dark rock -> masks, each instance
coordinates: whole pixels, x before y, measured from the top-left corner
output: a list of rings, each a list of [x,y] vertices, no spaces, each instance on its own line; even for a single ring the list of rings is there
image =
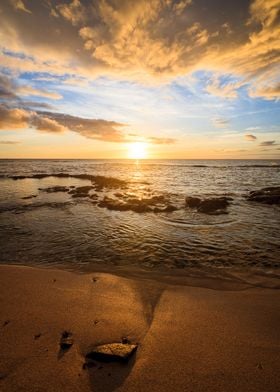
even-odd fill
[[[72,337],[72,333],[67,331],[64,331],[61,336],[60,342],[60,346],[62,350],[67,350],[72,346],[74,342]]]
[[[199,212],[210,214],[208,213],[213,213],[219,211],[225,212],[225,210],[229,204],[229,202],[227,198],[225,197],[218,197],[220,198],[215,198],[203,200],[199,205],[197,209],[198,209]]]
[[[264,188],[260,190],[255,191],[251,191],[247,197],[247,200],[252,201],[258,202],[260,203],[273,205],[274,204],[280,204],[280,186],[275,186],[277,187],[270,187]]]
[[[41,337],[41,333],[34,335],[34,339],[36,340]]]
[[[78,193],[83,193],[81,194],[87,193],[91,190],[95,188],[92,186],[79,186],[81,187],[77,187],[73,190],[69,192],[72,193],[70,192]]]
[[[3,327],[7,326],[10,322],[10,320],[6,320],[5,322],[4,320]]]
[[[40,191],[43,191],[49,193],[63,192],[67,192],[69,191],[69,187],[63,186],[52,186],[54,187],[43,188],[39,188]]]
[[[177,208],[171,205],[162,206],[154,209],[152,207],[157,205],[158,203],[162,203],[166,202],[166,198],[161,195],[159,196],[154,196],[150,198],[145,198],[139,199],[136,197],[129,197],[125,200],[113,199],[105,196],[102,201],[99,202],[98,206],[102,208],[106,208],[110,210],[121,211],[131,211],[139,213],[145,213],[154,211],[155,212],[171,212],[176,210]]]
[[[89,192],[95,187],[91,186],[81,186],[79,187],[74,188],[76,189],[71,189],[69,192],[69,194],[71,194],[73,198],[80,198],[89,197]]]
[[[201,201],[201,199],[197,197],[195,197],[187,196],[185,200],[186,206],[190,208],[196,208],[200,205]]]
[[[213,198],[201,200],[200,198],[196,197],[187,196],[185,200],[186,202],[186,206],[190,208],[196,208],[199,212],[208,214],[217,213],[226,213],[226,209],[230,203],[230,201],[233,199],[225,196],[221,197]]]
[[[126,181],[122,180],[112,177],[99,176],[99,175],[96,176],[88,174],[77,174],[57,173],[41,173],[43,174],[25,175],[17,175],[8,177],[14,180],[18,180],[30,178],[31,179],[42,179],[50,177],[63,178],[74,178],[78,179],[91,181],[93,183],[101,190],[104,188],[112,189],[121,188],[125,188],[127,184]]]
[[[86,359],[96,360],[102,362],[116,362],[114,361],[123,362],[127,362],[129,359],[137,349],[137,345],[125,343],[110,343],[112,344],[107,344],[96,346],[91,352],[86,355]]]
[[[32,195],[28,196],[22,197],[23,200],[27,200],[30,199],[35,198],[38,196],[36,195]]]
[[[173,212],[178,210],[178,208],[176,206],[169,204],[163,209],[163,212]]]
[[[155,207],[153,210],[154,213],[164,213],[162,212],[170,213],[175,211],[179,209],[178,208],[170,204],[167,205],[167,206],[163,208]]]
[[[73,195],[72,193],[72,198],[84,198],[88,197],[88,194],[86,193],[74,193]]]

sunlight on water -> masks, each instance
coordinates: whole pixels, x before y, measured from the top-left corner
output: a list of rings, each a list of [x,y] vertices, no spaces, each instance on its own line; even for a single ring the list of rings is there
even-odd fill
[[[222,161],[151,161],[135,159],[131,161],[0,161],[1,187],[0,206],[1,262],[30,263],[49,265],[60,264],[71,268],[88,269],[92,264],[122,266],[132,266],[164,271],[177,270],[186,271],[190,268],[257,268],[267,272],[278,271],[280,255],[279,229],[280,215],[279,207],[248,202],[244,197],[249,191],[280,184],[279,161],[249,161]],[[233,198],[226,213],[209,215],[185,207],[185,196],[197,196],[201,198],[224,196]],[[59,177],[27,178],[15,181],[6,177],[16,175],[31,176],[38,173],[59,174]],[[104,182],[95,185],[91,177],[84,179],[84,175],[107,176],[96,180]],[[79,187],[88,187],[84,195]]]

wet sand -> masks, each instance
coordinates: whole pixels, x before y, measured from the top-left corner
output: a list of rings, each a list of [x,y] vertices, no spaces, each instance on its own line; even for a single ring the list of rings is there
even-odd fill
[[[128,278],[104,273],[78,274],[60,270],[0,265],[0,391],[103,391],[150,391],[243,391],[279,391],[280,380],[280,290],[266,288],[248,288],[240,290],[219,290],[197,287],[188,280],[188,286],[165,283],[148,279]],[[124,337],[139,345],[136,353],[127,364],[96,363],[93,367],[84,369],[85,356],[95,344],[118,342]],[[61,334],[64,330],[71,331],[74,343],[69,350],[62,351],[59,345]]]

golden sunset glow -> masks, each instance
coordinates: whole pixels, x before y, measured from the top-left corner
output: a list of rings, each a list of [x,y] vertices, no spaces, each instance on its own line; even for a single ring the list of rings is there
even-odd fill
[[[148,157],[147,147],[148,147],[147,143],[143,142],[133,142],[135,143],[131,143],[128,147],[128,158],[133,159],[144,159]]]
[[[280,9],[279,0],[240,0],[224,2],[201,0],[127,0],[123,1],[51,0],[40,1],[24,0],[2,0],[0,7],[1,20],[0,27],[0,158],[125,159],[269,159],[279,158],[279,45],[280,29],[278,21]]]

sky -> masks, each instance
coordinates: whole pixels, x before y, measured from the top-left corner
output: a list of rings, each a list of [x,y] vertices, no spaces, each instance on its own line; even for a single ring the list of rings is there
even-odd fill
[[[101,0],[1,0],[0,8],[0,158],[124,159],[128,158],[177,159],[280,159],[280,0]]]

